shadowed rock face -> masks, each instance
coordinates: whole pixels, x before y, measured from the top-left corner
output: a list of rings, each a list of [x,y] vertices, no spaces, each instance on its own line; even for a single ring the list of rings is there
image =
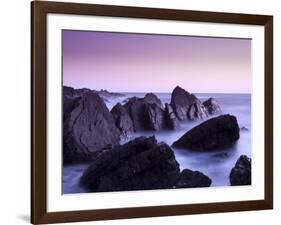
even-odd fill
[[[63,136],[64,144],[63,142],[64,163],[73,163],[91,159],[91,156],[102,149],[119,144],[120,137],[120,133],[118,129],[115,125],[113,117],[110,113],[103,101],[99,96],[99,95],[89,91],[77,98],[71,99],[64,101],[64,127]]]
[[[187,120],[192,120],[203,119],[207,117],[208,117],[207,111],[205,107],[201,102],[195,95],[191,94],[185,90],[178,86],[173,90],[171,98],[171,105],[175,114],[180,121]]]
[[[80,184],[90,191],[98,192],[111,191],[145,190],[152,189],[160,189],[180,187],[198,187],[207,186],[206,177],[201,173],[187,170],[180,173],[179,165],[175,158],[174,154],[170,147],[164,143],[157,144],[155,137],[146,138],[144,137],[140,137],[121,146],[118,146],[112,149],[103,151],[93,163],[86,170],[80,179]]]
[[[241,155],[237,161],[234,168],[231,170],[230,177],[230,182],[232,186],[241,185],[251,185],[251,159],[248,157],[244,155]]]
[[[235,116],[229,115],[223,115],[208,120],[193,128],[182,136],[181,138],[173,143],[173,147],[190,149],[193,150],[205,151],[209,150],[226,148],[230,146],[236,142],[239,138],[239,129],[237,121]]]
[[[156,139],[154,137],[148,138],[140,137],[122,146],[115,147],[114,149],[104,151],[84,173],[79,182],[90,191],[114,191],[137,190],[155,189],[164,188],[172,188],[178,178],[179,172],[179,165],[175,159],[174,154],[168,145],[162,144],[157,145]]]
[[[177,188],[185,188],[204,187],[208,187],[210,186],[212,182],[210,178],[202,173],[198,171],[193,171],[188,169],[184,169],[181,173],[178,181],[176,185]]]
[[[198,100],[197,99],[196,103],[194,103],[191,105],[190,105],[188,113],[188,119],[193,121],[196,120],[201,119],[201,120],[208,117],[207,111],[203,104]]]
[[[221,114],[222,112],[222,110],[221,110],[219,105],[216,99],[212,98],[210,98],[204,102],[203,103],[203,104],[206,108],[209,114],[213,115],[217,114]]]
[[[170,104],[166,103],[165,104],[165,116],[166,126],[167,128],[172,130],[180,128],[179,127],[179,122]]]
[[[161,101],[155,94],[151,93],[147,93],[143,99],[144,100],[150,104],[156,104],[158,107],[163,108],[162,102]]]
[[[136,131],[155,130],[156,131],[161,129],[164,128],[165,121],[164,120],[164,110],[155,103],[151,104],[144,100],[145,99],[133,97],[127,102],[124,106],[128,112],[133,122],[134,127],[134,131]]]
[[[123,106],[119,103],[118,103],[112,108],[111,113],[113,116],[115,121],[115,125],[119,128],[120,131],[126,138],[128,134],[134,131],[134,127],[133,122],[130,117],[128,112],[124,106]]]
[[[178,86],[173,90],[171,98],[171,105],[175,113],[179,120],[187,120],[188,118],[188,114],[189,108],[192,104],[196,103],[197,98],[196,97],[185,90]]]

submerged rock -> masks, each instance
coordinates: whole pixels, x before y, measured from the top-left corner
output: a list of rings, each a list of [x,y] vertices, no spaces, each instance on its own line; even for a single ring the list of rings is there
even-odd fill
[[[89,166],[83,174],[80,180],[81,185],[91,191],[103,192],[104,191],[114,191],[137,190],[172,188],[176,182],[179,175],[179,165],[176,160],[173,152],[169,146],[163,143],[157,144],[155,137],[146,138],[144,137],[140,137],[124,145],[116,147],[110,150],[103,151],[90,167]]]
[[[223,115],[210,119],[204,122],[193,128],[187,132],[178,140],[173,143],[173,147],[204,151],[209,150],[213,150],[226,148],[234,144],[239,138],[239,129],[237,121],[235,116],[229,115]]]
[[[80,184],[89,191],[97,192],[114,191],[145,190],[174,188],[207,187],[211,185],[211,180],[203,174],[198,171],[184,170],[180,173],[179,165],[172,150],[167,144],[163,143],[158,144],[154,136],[149,138],[143,137],[137,138],[123,145],[102,152],[97,158],[84,172],[80,179]]]
[[[232,168],[229,178],[230,178],[230,182],[232,186],[243,185],[251,185],[251,159],[248,157],[244,155],[241,155],[237,161],[234,168]]]
[[[124,106],[123,106],[119,103],[118,103],[112,108],[111,113],[113,115],[115,122],[115,124],[119,129],[122,135],[126,136],[127,137],[129,133],[133,132],[134,131],[134,127],[133,122],[130,117],[128,112]]]
[[[99,95],[92,92],[87,92],[80,96],[68,101],[64,101],[64,117],[63,140],[63,159],[65,164],[91,160],[91,155],[94,155],[102,149],[119,144],[120,138],[120,131],[115,125],[113,117],[102,100]]]
[[[203,104],[206,108],[209,114],[213,115],[217,114],[221,114],[222,112],[222,110],[221,110],[219,105],[216,99],[214,98],[210,98],[204,102],[203,103]]]
[[[212,182],[210,178],[202,173],[198,171],[193,171],[188,169],[184,169],[181,173],[178,181],[176,185],[177,188],[185,188],[204,187],[208,187],[210,186]]]
[[[192,104],[196,103],[197,99],[193,94],[191,94],[182,88],[178,86],[173,90],[171,98],[171,103],[170,103],[175,113],[179,120],[186,120],[188,119],[188,115],[189,109]]]

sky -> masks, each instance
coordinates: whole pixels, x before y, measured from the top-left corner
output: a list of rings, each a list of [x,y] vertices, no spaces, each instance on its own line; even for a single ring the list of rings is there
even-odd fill
[[[63,84],[69,86],[76,88],[88,88],[97,90],[104,89],[113,92],[165,92],[170,93],[178,85],[190,92],[195,93],[251,93],[251,40],[247,39],[221,38],[217,38],[165,35],[123,33],[84,31],[71,31],[65,30],[63,33]]]

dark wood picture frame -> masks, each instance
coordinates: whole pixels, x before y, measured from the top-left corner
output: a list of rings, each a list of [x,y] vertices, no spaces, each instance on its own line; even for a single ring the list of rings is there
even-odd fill
[[[273,207],[273,16],[209,12],[163,9],[113,6],[86,4],[35,1],[31,3],[31,104],[31,195],[31,223],[36,224],[98,220],[103,220],[129,218],[165,216],[238,211],[272,209]],[[46,148],[47,144],[46,137],[47,119],[46,92],[47,86],[46,79],[46,62],[47,58],[46,53],[46,37],[47,33],[46,29],[47,25],[46,19],[48,13],[107,16],[135,18],[187,21],[192,21],[233,24],[239,24],[262,25],[265,29],[265,72],[265,147],[265,200],[260,200],[199,204],[175,205],[131,208],[109,209],[78,211],[55,212],[49,213],[46,206],[47,199],[46,164]]]

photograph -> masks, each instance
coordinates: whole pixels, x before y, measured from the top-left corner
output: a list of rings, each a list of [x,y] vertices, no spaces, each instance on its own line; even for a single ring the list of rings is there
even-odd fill
[[[62,30],[62,55],[63,143],[62,194],[100,192],[133,191],[186,188],[211,188],[244,185],[251,185],[251,92],[252,88],[251,39],[199,36],[111,32],[96,31]]]

